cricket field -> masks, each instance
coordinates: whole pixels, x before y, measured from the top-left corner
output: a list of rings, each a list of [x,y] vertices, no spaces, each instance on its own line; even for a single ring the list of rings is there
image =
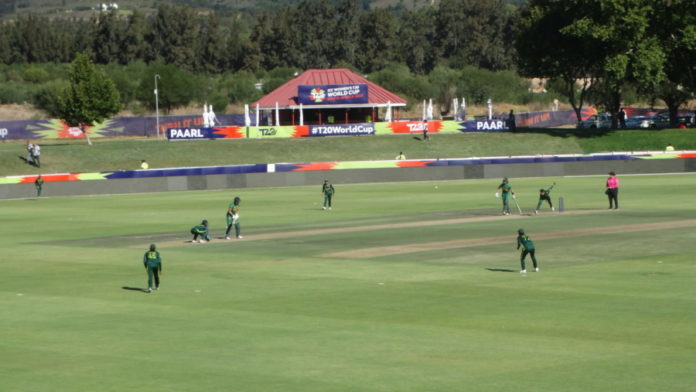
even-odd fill
[[[608,210],[603,177],[510,179],[524,215],[500,216],[501,202],[493,196],[500,180],[476,180],[337,185],[331,212],[322,210],[321,186],[79,197],[57,197],[0,201],[0,391],[38,391],[260,391],[307,392],[358,391],[411,392],[436,391],[613,391],[694,391],[696,375],[696,175],[624,176],[620,174],[619,210]],[[141,260],[150,243],[156,243],[163,259],[161,290],[145,294],[147,276]],[[535,244],[541,271],[521,274],[515,233],[523,227]],[[225,210],[235,196],[241,196],[240,222],[244,239],[224,241]],[[530,215],[537,203],[539,190],[557,182],[550,196],[565,199],[565,213],[551,212],[545,204],[539,215]],[[214,239],[208,244],[191,244],[189,229],[208,218]]]

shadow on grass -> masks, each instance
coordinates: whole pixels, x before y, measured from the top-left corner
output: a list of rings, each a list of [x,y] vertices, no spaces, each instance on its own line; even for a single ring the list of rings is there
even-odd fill
[[[508,269],[496,268],[486,268],[486,270],[493,272],[519,272],[516,270]]]
[[[18,158],[23,162],[32,166],[35,166],[36,168],[36,164],[33,162],[26,159],[26,157],[19,155],[18,154]]]
[[[126,290],[135,291],[146,293],[147,293],[147,289],[132,287],[127,286],[123,286],[122,289]]]
[[[526,133],[545,134],[550,136],[566,138],[570,137],[585,138],[589,138],[602,137],[621,130],[614,130],[606,128],[518,128],[515,133]]]

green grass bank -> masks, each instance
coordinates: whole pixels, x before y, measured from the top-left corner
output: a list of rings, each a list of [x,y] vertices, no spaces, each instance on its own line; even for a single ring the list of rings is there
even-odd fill
[[[460,158],[464,157],[545,154],[591,153],[595,152],[661,150],[670,142],[678,149],[696,150],[696,130],[648,130],[600,131],[565,129],[530,129],[517,133],[474,133],[450,135],[432,135],[429,142],[420,141],[420,135],[405,135],[252,140],[212,140],[171,142],[151,139],[97,139],[91,147],[82,140],[55,140],[42,142],[41,170],[26,164],[21,158],[26,156],[24,141],[0,143],[0,176],[25,174],[125,170],[138,169],[142,159],[146,159],[152,168],[202,166],[254,163],[328,161],[371,160],[393,159],[402,150],[408,159],[427,158]]]

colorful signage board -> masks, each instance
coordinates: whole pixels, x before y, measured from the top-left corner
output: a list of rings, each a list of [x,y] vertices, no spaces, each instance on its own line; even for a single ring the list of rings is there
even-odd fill
[[[347,84],[345,85],[302,85],[298,86],[298,103],[305,105],[322,105],[345,104],[368,104],[368,84]]]
[[[372,123],[359,123],[355,124],[338,124],[316,125],[309,125],[309,136],[313,137],[336,136],[347,136],[370,135],[375,135],[375,125]]]

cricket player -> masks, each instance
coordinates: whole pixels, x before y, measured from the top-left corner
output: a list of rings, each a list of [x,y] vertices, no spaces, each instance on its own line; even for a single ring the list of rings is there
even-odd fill
[[[195,226],[191,229],[191,233],[193,236],[192,242],[196,243],[196,242],[200,243],[201,241],[206,242],[211,240],[209,233],[208,225],[208,221],[204,219],[200,225]]]
[[[149,251],[145,252],[143,259],[143,263],[148,275],[148,287],[146,291],[148,293],[152,292],[153,286],[153,278],[154,276],[155,289],[159,290],[160,283],[159,276],[162,272],[162,262],[160,254],[156,249],[156,245],[151,243]]]
[[[322,192],[324,196],[323,209],[326,210],[326,209],[331,210],[332,208],[332,196],[334,195],[335,191],[335,190],[332,184],[327,181],[329,180],[325,180],[322,186]]]
[[[535,248],[533,242],[525,233],[523,228],[518,229],[517,246],[518,251],[522,245],[522,249],[523,247],[520,258],[521,268],[520,273],[526,273],[525,260],[528,253],[530,255],[533,263],[535,272],[538,272],[539,270],[535,256]]]
[[[538,211],[545,200],[549,205],[552,211],[555,211],[550,195],[550,191],[552,190],[556,183],[554,182],[549,188],[545,189],[540,189],[539,192],[539,200],[534,212],[538,215]]]
[[[509,202],[509,198],[511,197],[515,200],[515,195],[510,184],[509,185],[509,180],[506,176],[502,181],[502,182],[498,187],[495,194],[496,198],[502,196],[503,208],[503,215],[510,215]]]
[[[230,232],[233,225],[234,227],[237,240],[244,238],[241,236],[239,218],[239,212],[240,208],[239,205],[241,201],[240,197],[235,197],[232,203],[230,203],[227,212],[226,216],[227,224],[226,235],[225,239],[228,240],[230,239]]]
[[[43,180],[42,175],[38,175],[38,176],[34,182],[37,194],[37,197],[40,197],[42,192],[42,187],[44,183],[44,178]]]

